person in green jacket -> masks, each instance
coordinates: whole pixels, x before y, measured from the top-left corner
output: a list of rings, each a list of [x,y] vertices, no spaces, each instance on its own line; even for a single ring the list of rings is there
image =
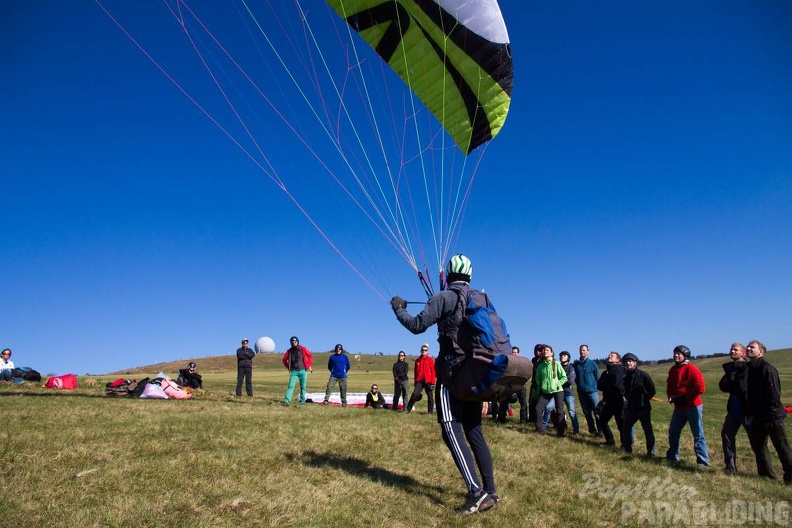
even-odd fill
[[[532,396],[537,400],[536,413],[536,433],[545,434],[545,425],[542,418],[545,410],[550,400],[554,401],[556,413],[560,418],[557,426],[558,436],[564,436],[565,429],[564,398],[563,385],[567,383],[567,376],[562,364],[554,359],[554,351],[550,345],[544,344],[542,360],[537,364],[534,374],[536,385]]]

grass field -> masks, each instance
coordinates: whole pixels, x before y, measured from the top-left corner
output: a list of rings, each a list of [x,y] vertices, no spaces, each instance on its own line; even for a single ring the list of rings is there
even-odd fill
[[[513,422],[501,426],[487,421],[483,427],[493,453],[501,504],[493,511],[461,519],[452,511],[463,500],[464,486],[439,435],[439,428],[421,402],[411,414],[311,404],[280,406],[288,376],[277,355],[255,357],[253,398],[234,398],[235,368],[232,356],[196,359],[207,389],[190,401],[104,398],[103,383],[116,378],[154,376],[161,370],[173,376],[187,360],[102,376],[81,377],[78,391],[53,391],[30,383],[19,386],[1,384],[0,471],[0,526],[128,527],[135,526],[209,527],[268,526],[301,527],[424,527],[449,526],[526,527],[582,527],[637,526],[790,525],[792,489],[757,477],[746,434],[738,435],[739,476],[724,475],[719,433],[727,399],[716,389],[725,357],[694,361],[703,370],[707,384],[704,415],[712,469],[697,470],[689,431],[683,432],[680,466],[623,454],[588,436],[553,437],[537,435]],[[390,370],[395,357],[363,356],[350,373],[349,390],[363,393],[375,381],[383,392],[392,392]],[[769,352],[768,359],[781,372],[785,404],[792,404],[792,350]],[[666,450],[670,405],[657,403],[652,414],[660,455]],[[326,355],[316,355],[314,373],[309,376],[309,391],[322,392],[327,380]],[[647,367],[662,393],[669,364]],[[643,432],[636,428],[636,453],[642,452]]]

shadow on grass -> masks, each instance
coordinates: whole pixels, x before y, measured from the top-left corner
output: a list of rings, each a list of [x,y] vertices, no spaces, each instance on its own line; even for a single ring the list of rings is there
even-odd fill
[[[331,453],[320,453],[313,451],[306,451],[300,454],[286,453],[286,458],[292,462],[300,462],[310,467],[323,468],[330,467],[334,469],[341,470],[358,477],[366,478],[374,482],[379,482],[384,484],[415,495],[427,496],[436,503],[442,503],[441,495],[445,490],[441,487],[421,482],[408,475],[399,474],[377,466],[373,466],[367,461],[359,458],[347,456],[341,456]]]

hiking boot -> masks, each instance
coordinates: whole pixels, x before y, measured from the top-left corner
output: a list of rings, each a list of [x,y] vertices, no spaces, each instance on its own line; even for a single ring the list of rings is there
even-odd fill
[[[490,509],[496,505],[496,501],[482,489],[481,489],[474,493],[468,492],[466,495],[465,503],[455,510],[456,513],[463,515],[467,515],[485,511]]]

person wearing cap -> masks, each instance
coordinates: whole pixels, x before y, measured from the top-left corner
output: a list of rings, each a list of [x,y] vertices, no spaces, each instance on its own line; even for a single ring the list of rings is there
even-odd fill
[[[651,399],[656,395],[656,388],[650,375],[638,368],[638,359],[636,355],[631,353],[627,353],[621,358],[625,369],[624,383],[625,399],[624,419],[621,431],[621,444],[625,452],[632,453],[633,443],[633,428],[636,422],[640,421],[646,440],[646,456],[655,457],[655,438],[651,418]]]
[[[421,348],[420,352],[420,356],[416,359],[414,367],[414,389],[405,410],[408,413],[412,411],[414,404],[422,398],[422,392],[426,392],[428,403],[428,414],[433,414],[434,408],[434,395],[436,380],[435,361],[429,354],[429,343],[424,343]]]
[[[766,345],[756,340],[750,342],[747,348],[747,355],[749,359],[747,379],[747,389],[748,403],[747,414],[749,422],[749,440],[756,459],[758,475],[770,479],[775,479],[776,475],[772,467],[772,460],[767,444],[768,438],[772,441],[783,469],[783,483],[788,486],[792,486],[792,451],[784,427],[786,412],[781,400],[781,388],[778,370],[765,360]]]
[[[674,365],[670,368],[667,380],[667,394],[668,400],[674,407],[669,426],[669,447],[666,453],[666,459],[671,462],[679,462],[679,446],[681,433],[685,425],[689,424],[694,441],[694,448],[697,464],[703,467],[709,466],[709,459],[708,448],[703,425],[703,406],[701,397],[705,391],[705,383],[701,371],[690,362],[691,352],[687,346],[679,345],[673,349]]]
[[[572,386],[576,381],[576,373],[573,365],[571,361],[571,354],[567,351],[562,351],[559,355],[559,360],[567,375],[567,382],[563,385],[564,393],[564,402],[569,413],[574,435],[579,435],[579,423],[576,411],[575,403],[575,399]]]
[[[289,383],[285,395],[283,405],[290,405],[292,401],[292,396],[297,382],[299,379],[300,387],[299,404],[305,404],[307,388],[307,373],[312,371],[312,353],[305,347],[300,344],[297,335],[290,338],[290,347],[284,354],[282,360],[283,365],[289,370]]]
[[[446,268],[447,288],[432,295],[421,312],[414,317],[406,309],[407,304],[402,297],[394,296],[389,302],[399,323],[414,334],[423,333],[434,324],[438,324],[438,336],[439,350],[437,370],[441,375],[437,381],[435,393],[436,397],[437,420],[441,427],[442,437],[467,488],[464,503],[454,511],[459,514],[467,515],[485,511],[494,507],[499,500],[495,487],[492,457],[481,427],[483,403],[479,402],[458,400],[446,385],[453,381],[453,372],[442,367],[445,362],[452,362],[465,353],[457,347],[455,340],[462,311],[461,294],[469,291],[472,271],[472,264],[468,258],[460,254],[450,259]]]
[[[611,418],[614,418],[619,432],[623,430],[624,404],[624,368],[621,362],[621,356],[617,351],[612,351],[608,354],[606,369],[600,376],[598,383],[598,389],[602,391],[604,400],[598,421],[599,429],[603,435],[605,444],[615,446],[615,438],[608,424]]]
[[[328,381],[323,403],[324,405],[328,405],[331,391],[337,383],[339,385],[341,401],[343,407],[347,407],[347,374],[351,367],[350,362],[341,344],[336,344],[334,352],[328,359],[328,369],[331,373]]]
[[[236,391],[236,396],[241,397],[241,390],[244,379],[246,392],[248,397],[252,397],[253,393],[252,388],[252,360],[255,355],[254,351],[248,347],[249,340],[245,337],[241,343],[241,347],[237,349],[236,354],[238,367]]]
[[[409,379],[408,377],[409,367],[406,361],[406,355],[404,351],[399,351],[397,359],[392,368],[394,384],[394,394],[392,406],[392,411],[398,411],[398,405],[400,397],[402,399],[404,412],[406,412],[407,404],[407,394],[409,391]]]
[[[600,373],[597,365],[595,361],[589,359],[589,346],[582,343],[579,347],[579,358],[573,364],[575,370],[578,399],[588,426],[589,434],[596,436],[601,436],[598,424],[595,415],[595,410],[599,402],[599,394],[597,386]]]
[[[184,387],[188,387],[196,389],[202,389],[202,376],[196,372],[197,365],[193,362],[189,362],[186,369],[180,369],[178,378],[176,383]]]
[[[736,436],[742,426],[748,433],[748,427],[746,423],[747,397],[747,368],[746,347],[740,343],[732,343],[729,354],[731,361],[727,362],[722,365],[724,373],[719,382],[719,389],[723,392],[729,394],[727,402],[727,411],[721,431],[722,445],[726,474],[737,474],[736,461]]]

